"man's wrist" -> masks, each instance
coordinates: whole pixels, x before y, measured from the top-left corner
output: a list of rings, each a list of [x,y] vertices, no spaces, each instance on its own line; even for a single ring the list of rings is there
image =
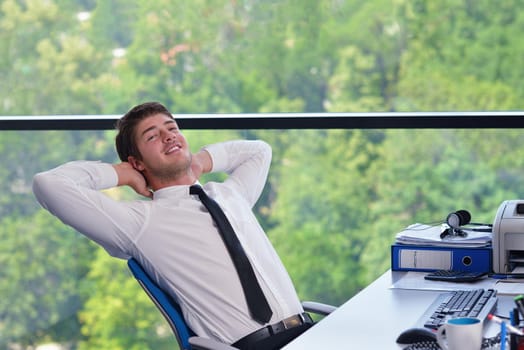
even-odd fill
[[[123,162],[116,164],[112,164],[112,165],[116,172],[118,181],[117,182],[117,186],[131,185],[132,181],[133,175],[136,170],[127,162]]]
[[[204,149],[202,149],[194,155],[194,164],[195,166],[194,171],[199,173],[198,176],[207,173],[211,172],[213,165],[212,159],[208,151]]]

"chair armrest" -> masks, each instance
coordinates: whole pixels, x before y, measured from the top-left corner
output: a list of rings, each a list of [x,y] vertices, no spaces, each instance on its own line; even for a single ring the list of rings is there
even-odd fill
[[[327,315],[336,310],[338,308],[337,307],[330,305],[322,303],[310,301],[303,301],[302,304],[303,307],[306,312],[310,312],[321,315]]]
[[[207,338],[194,336],[189,338],[189,342],[191,345],[192,350],[238,350],[238,348],[233,347],[227,344],[223,343]]]

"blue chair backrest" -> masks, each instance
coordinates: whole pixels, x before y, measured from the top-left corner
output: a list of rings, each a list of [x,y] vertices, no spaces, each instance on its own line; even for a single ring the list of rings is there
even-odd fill
[[[162,313],[172,329],[182,350],[190,350],[189,338],[195,335],[193,331],[187,326],[178,303],[170,296],[161,289],[147,274],[140,264],[133,258],[128,260],[128,266],[132,273],[144,290]]]

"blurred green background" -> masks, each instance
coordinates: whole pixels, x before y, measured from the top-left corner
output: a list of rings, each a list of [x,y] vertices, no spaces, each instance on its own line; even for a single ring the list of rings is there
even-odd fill
[[[195,1],[7,0],[0,1],[0,116],[121,115],[136,104],[150,100],[162,101],[174,114],[388,112],[523,111],[524,1],[416,0],[264,0]],[[302,298],[340,305],[390,267],[389,248],[397,232],[410,223],[442,221],[450,211],[469,209],[475,222],[491,222],[499,204],[505,199],[522,198],[524,161],[521,129],[497,129],[300,129],[293,130],[190,130],[185,133],[195,151],[207,143],[236,138],[261,138],[272,144],[274,156],[268,183],[255,211],[288,269]],[[112,130],[82,131],[1,131],[0,141],[0,349],[40,349],[53,343],[56,349],[174,349],[176,342],[163,318],[127,271],[125,262],[108,257],[106,253],[41,209],[31,193],[32,175],[73,159],[97,159],[116,163]],[[132,192],[114,189],[107,194],[122,199],[133,199]]]

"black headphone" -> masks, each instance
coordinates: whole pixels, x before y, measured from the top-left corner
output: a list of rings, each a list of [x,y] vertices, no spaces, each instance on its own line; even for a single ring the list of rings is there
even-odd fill
[[[460,227],[461,226],[469,224],[471,219],[471,214],[466,210],[459,210],[457,211],[449,214],[446,219],[446,222],[448,226],[454,229],[459,229]]]
[[[466,210],[459,210],[449,214],[446,218],[446,224],[450,227],[441,233],[440,237],[443,238],[448,235],[455,235],[464,236],[468,235],[460,227],[468,224],[486,226],[486,228],[473,228],[467,229],[472,231],[487,232],[491,232],[492,225],[489,224],[473,223],[470,222],[471,218],[471,214]]]

